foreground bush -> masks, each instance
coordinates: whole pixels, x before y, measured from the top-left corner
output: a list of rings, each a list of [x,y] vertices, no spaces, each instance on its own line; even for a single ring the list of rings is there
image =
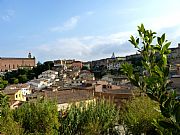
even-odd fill
[[[9,111],[6,116],[0,117],[0,134],[5,135],[23,135],[23,127],[22,129],[20,123],[14,121],[13,114],[12,116],[12,111],[9,110]]]
[[[23,133],[23,129],[21,127],[20,123],[14,121],[14,120],[12,113],[12,109],[11,111],[8,103],[8,99],[9,100],[7,96],[0,93],[0,134],[7,135],[22,135]]]
[[[51,101],[47,100],[40,100],[32,102],[27,102],[18,108],[14,110],[10,110],[8,103],[8,100],[6,96],[2,96],[0,99],[0,128],[0,134],[11,135],[9,134],[16,135],[59,135],[57,134],[64,135],[101,135],[112,134],[114,135],[119,133],[115,130],[115,126],[118,122],[119,113],[115,106],[112,102],[103,100],[95,101],[85,102],[78,104],[73,104],[66,110],[62,110],[60,114],[57,110],[57,106],[56,102]]]
[[[163,117],[160,112],[157,111],[159,108],[158,104],[152,101],[150,98],[146,97],[136,97],[135,99],[126,103],[121,113],[121,122],[124,126],[127,134],[133,133],[134,135],[143,133],[151,135],[153,134],[154,135],[158,134],[156,130],[156,128],[153,123],[154,123],[154,120],[162,119]]]
[[[103,101],[93,101],[86,104],[87,103],[81,103],[78,105],[73,104],[70,108],[66,110],[62,110],[62,113],[59,119],[61,124],[60,127],[60,134],[67,135],[73,135],[77,134],[88,135],[92,135],[111,134],[117,134],[117,132],[114,127],[118,120],[118,112],[115,107],[114,104],[108,101],[107,101],[101,100]]]
[[[58,126],[59,128],[58,115],[57,106],[55,102],[44,100],[40,100],[42,101],[30,102],[24,103],[21,107],[14,111],[14,117],[17,122],[21,123],[23,128],[24,128],[24,134],[44,134],[49,135],[58,134]]]

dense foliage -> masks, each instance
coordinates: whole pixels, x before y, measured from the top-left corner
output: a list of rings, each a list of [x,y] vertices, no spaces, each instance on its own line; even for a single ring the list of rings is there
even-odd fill
[[[135,134],[133,135],[144,133],[148,135],[154,135],[158,134],[158,133],[154,124],[154,119],[157,120],[163,119],[163,117],[160,112],[157,111],[159,108],[158,104],[152,101],[150,98],[146,97],[137,97],[131,101],[127,101],[127,102],[120,113],[121,123],[124,125],[126,133],[129,134]]]
[[[14,111],[14,120],[22,124],[22,128],[24,129],[24,133],[27,134],[42,134],[47,135],[58,134],[58,126],[59,128],[58,115],[57,106],[55,102],[43,100],[40,101],[23,103],[23,105]]]
[[[93,72],[96,79],[101,79],[102,77],[103,76],[107,74],[107,67],[103,65],[99,66],[96,66],[92,67],[91,71]]]
[[[21,127],[20,123],[14,121],[14,119],[12,109],[11,111],[8,103],[8,98],[7,96],[0,93],[0,134],[11,135],[23,135],[23,129]]]
[[[60,134],[67,135],[75,135],[80,134],[85,135],[97,135],[108,134],[112,134],[114,135],[119,133],[115,130],[115,124],[117,124],[118,120],[118,112],[115,107],[114,104],[109,101],[102,100],[100,101],[92,101],[86,104],[85,103],[81,103],[77,105],[74,104],[67,110],[62,111],[62,113],[60,119],[61,126],[60,127]]]
[[[25,134],[30,135],[56,135],[60,134],[65,135],[71,135],[75,134],[88,135],[113,134],[113,135],[118,133],[115,128],[115,124],[117,124],[118,120],[118,111],[114,105],[114,104],[108,101],[100,100],[102,101],[94,101],[87,103],[84,102],[79,104],[72,104],[68,109],[62,110],[59,113],[57,110],[57,106],[56,102],[51,101],[42,99],[42,100],[27,102],[22,105],[18,108],[14,110],[10,109],[8,102],[8,97],[4,95],[0,94],[0,110],[1,114],[0,119],[0,133],[7,135],[11,134],[20,135]]]
[[[3,77],[0,77],[0,89],[4,89],[8,84],[8,81],[3,79]]]
[[[168,49],[171,43],[166,40],[165,38],[165,34],[164,33],[161,37],[157,37],[155,32],[153,32],[150,30],[146,30],[143,25],[139,26],[138,27],[139,38],[135,38],[131,36],[129,41],[131,42],[138,51],[142,57],[142,72],[134,72],[133,66],[132,65],[127,63],[123,65],[122,66],[124,72],[132,83],[133,84],[139,88],[144,92],[153,100],[159,103],[160,110],[162,115],[168,119],[166,121],[162,120],[158,121],[160,129],[165,128],[163,129],[168,129],[169,133],[167,134],[179,134],[180,132],[180,102],[176,100],[175,99],[176,95],[175,91],[170,88],[169,85],[169,66],[167,60],[167,58],[171,51]],[[157,43],[155,43],[154,39],[157,39]]]

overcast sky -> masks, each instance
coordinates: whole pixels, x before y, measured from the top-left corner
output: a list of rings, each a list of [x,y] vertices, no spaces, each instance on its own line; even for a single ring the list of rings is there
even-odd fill
[[[180,42],[180,0],[0,0],[0,57],[27,57],[28,52],[31,52],[37,59],[37,61],[43,61],[59,59],[67,59],[72,58],[85,61],[110,57],[114,51],[116,56],[124,56],[135,53],[136,51],[128,41],[129,37],[136,34],[137,26],[143,23],[145,27],[159,33],[158,34],[166,33],[168,40],[172,41],[171,47],[177,47],[178,42]]]

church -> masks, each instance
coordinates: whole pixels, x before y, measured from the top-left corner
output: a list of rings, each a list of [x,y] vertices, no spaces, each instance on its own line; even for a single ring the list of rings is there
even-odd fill
[[[35,67],[36,63],[35,62],[35,57],[32,58],[31,53],[29,53],[27,58],[12,58],[4,57],[0,57],[0,72],[2,72],[16,70],[19,68],[31,68]]]

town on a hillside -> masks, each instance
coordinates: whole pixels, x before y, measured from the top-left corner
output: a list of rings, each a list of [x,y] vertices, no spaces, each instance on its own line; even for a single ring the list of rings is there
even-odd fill
[[[1,88],[0,92],[6,94],[10,99],[10,107],[14,109],[20,106],[25,102],[30,101],[35,101],[39,99],[44,99],[56,100],[58,105],[58,110],[69,107],[67,106],[73,102],[90,101],[99,98],[113,99],[113,101],[117,106],[121,106],[124,100],[130,99],[134,96],[136,88],[121,71],[121,65],[126,62],[133,64],[133,67],[138,69],[141,65],[141,55],[137,53],[138,54],[129,55],[125,57],[118,57],[113,53],[111,57],[98,60],[85,62],[73,59],[61,59],[50,61],[44,62],[44,64],[36,63],[36,58],[31,56],[31,53],[29,53],[27,58],[14,58],[0,57],[0,63],[1,79],[0,83]],[[171,87],[177,91],[177,95],[180,95],[180,44],[175,48],[170,48],[171,52],[168,58],[170,69],[169,81],[171,82]],[[32,69],[35,72],[31,72]]]

